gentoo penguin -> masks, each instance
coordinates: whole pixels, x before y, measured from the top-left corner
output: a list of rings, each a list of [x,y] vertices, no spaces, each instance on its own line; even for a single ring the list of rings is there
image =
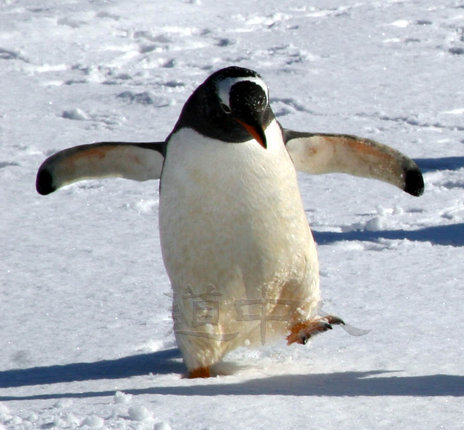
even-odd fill
[[[187,101],[173,130],[164,142],[140,143],[105,142],[79,146],[61,151],[47,159],[38,170],[36,185],[39,194],[48,194],[65,185],[78,180],[111,176],[139,180],[160,179],[159,224],[163,259],[173,288],[173,315],[175,336],[190,377],[209,377],[212,367],[228,352],[241,345],[254,346],[286,335],[288,343],[305,343],[312,336],[344,322],[336,316],[318,316],[318,305],[320,300],[318,259],[315,243],[308,224],[297,183],[296,170],[312,173],[342,172],[386,181],[415,196],[422,194],[424,185],[420,170],[412,160],[393,149],[373,141],[348,135],[320,134],[298,132],[282,128],[271,110],[267,85],[257,72],[239,67],[228,67],[212,74],[194,92]]]

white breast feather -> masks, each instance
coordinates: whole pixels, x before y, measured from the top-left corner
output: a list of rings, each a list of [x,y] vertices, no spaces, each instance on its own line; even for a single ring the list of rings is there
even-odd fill
[[[170,139],[161,184],[160,207],[160,228],[163,257],[172,284],[174,296],[173,310],[176,336],[188,368],[207,366],[221,358],[226,352],[244,343],[257,343],[285,333],[291,320],[305,319],[315,311],[319,298],[318,265],[316,250],[301,201],[294,167],[283,143],[280,128],[274,120],[266,130],[268,148],[264,149],[254,140],[236,144],[219,142],[201,135],[190,129],[180,129]]]

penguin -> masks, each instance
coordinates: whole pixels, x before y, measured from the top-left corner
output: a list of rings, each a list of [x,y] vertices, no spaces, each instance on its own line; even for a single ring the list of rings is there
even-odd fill
[[[319,267],[316,245],[307,220],[297,181],[296,171],[314,174],[336,172],[377,179],[394,185],[414,196],[422,195],[424,188],[423,176],[416,163],[396,150],[372,140],[349,135],[301,132],[283,128],[271,110],[268,86],[257,72],[242,67],[232,66],[214,72],[188,98],[172,131],[163,142],[99,142],[63,150],[45,160],[37,172],[36,189],[42,195],[49,194],[63,186],[79,180],[107,177],[120,177],[140,181],[160,179],[159,225],[162,256],[172,286],[174,331],[189,377],[208,377],[214,374],[214,367],[227,353],[240,346],[251,347],[285,337],[288,344],[304,344],[313,336],[345,323],[335,315],[319,315],[318,308],[320,302]]]

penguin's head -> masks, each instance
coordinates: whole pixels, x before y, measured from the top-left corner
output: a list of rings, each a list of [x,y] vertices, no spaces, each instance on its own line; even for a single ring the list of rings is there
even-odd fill
[[[178,123],[174,129],[187,126],[209,137],[230,143],[238,143],[248,141],[253,137],[263,148],[267,147],[265,130],[274,117],[269,104],[269,91],[267,85],[257,73],[249,69],[237,67],[229,67],[220,70],[211,75],[203,84],[198,87],[186,103]]]

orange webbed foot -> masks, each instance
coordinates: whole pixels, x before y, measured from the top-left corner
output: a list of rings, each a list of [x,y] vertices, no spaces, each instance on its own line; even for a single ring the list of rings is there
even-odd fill
[[[192,379],[195,378],[207,378],[211,377],[211,374],[210,367],[200,367],[189,371],[188,376],[188,378]]]
[[[290,329],[290,333],[287,337],[287,344],[289,345],[294,343],[305,344],[312,337],[318,334],[326,331],[332,329],[332,325],[345,325],[344,321],[338,317],[330,315],[322,317],[319,316],[307,321],[300,322],[293,325]]]

